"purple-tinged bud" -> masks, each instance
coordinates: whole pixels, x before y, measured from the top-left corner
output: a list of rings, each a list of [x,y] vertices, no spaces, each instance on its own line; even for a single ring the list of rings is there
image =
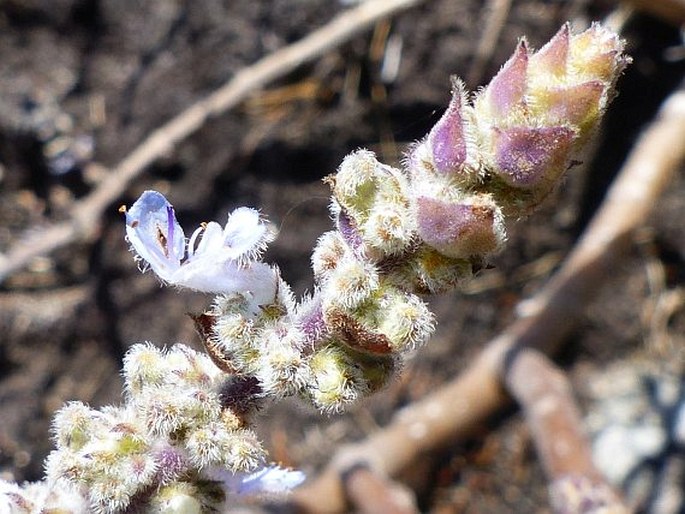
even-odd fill
[[[566,168],[575,138],[575,131],[569,127],[553,126],[538,128],[517,127],[506,129],[493,129],[494,160],[496,165],[495,172],[509,185],[520,188],[532,188],[556,179]]]
[[[459,172],[467,159],[468,142],[467,125],[465,117],[466,95],[462,81],[455,81],[451,101],[446,111],[427,136],[427,144],[431,152],[434,169],[439,173],[447,175]]]
[[[420,236],[424,242],[448,257],[461,258],[468,258],[472,256],[481,256],[497,251],[504,241],[505,237],[502,215],[498,207],[490,197],[486,195],[474,196],[459,202],[454,202],[426,197],[419,197],[416,201],[416,211],[418,230]]]
[[[550,74],[556,77],[562,76],[566,73],[570,39],[570,25],[566,22],[553,38],[529,58],[529,65],[531,73],[540,74]]]
[[[597,24],[579,35],[572,35],[569,24],[565,24],[550,42],[534,53],[529,52],[523,39],[513,55],[491,82],[474,100],[474,130],[482,157],[481,165],[485,175],[490,174],[501,178],[504,186],[491,192],[507,215],[514,216],[529,213],[553,190],[560,177],[570,166],[572,157],[589,138],[612,96],[612,88],[618,76],[630,59],[623,54],[624,42],[615,34]]]
[[[531,107],[531,111],[536,115],[543,116],[552,123],[575,126],[579,127],[579,132],[584,132],[594,124],[598,117],[606,87],[603,82],[595,80],[566,86],[554,86],[537,92],[534,103]]]
[[[524,106],[527,85],[528,59],[528,49],[525,39],[521,39],[513,55],[492,80],[483,93],[490,115],[495,118],[503,119],[513,114]]]

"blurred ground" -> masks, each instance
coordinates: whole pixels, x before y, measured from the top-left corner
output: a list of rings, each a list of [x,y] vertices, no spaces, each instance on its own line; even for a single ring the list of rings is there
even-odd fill
[[[319,179],[333,171],[346,153],[361,146],[373,149],[385,162],[398,162],[407,144],[423,136],[449,100],[449,74],[470,78],[472,89],[486,82],[505,60],[522,33],[537,48],[569,18],[581,23],[607,16],[615,5],[591,1],[514,1],[494,52],[481,64],[474,60],[489,10],[476,0],[435,0],[387,22],[254,95],[238,109],[212,121],[141,176],[119,202],[128,205],[146,188],[166,193],[184,227],[225,216],[226,211],[240,205],[257,206],[280,227],[280,236],[267,255],[300,294],[310,287],[309,252],[318,235],[328,229],[327,188]],[[327,21],[344,6],[332,0],[135,1],[131,0],[0,0],[0,251],[6,251],[25,230],[65,216],[71,203],[91,191],[98,179],[98,168],[89,163],[116,164],[147,134],[258,58],[300,38]],[[187,312],[202,312],[212,298],[160,288],[155,276],[139,274],[123,239],[123,222],[115,204],[106,214],[96,241],[79,243],[34,262],[0,286],[0,468],[20,480],[41,478],[41,462],[50,448],[49,419],[64,401],[81,400],[96,405],[119,402],[121,357],[135,341],[200,344]],[[596,157],[577,167],[551,203],[510,232],[510,247],[465,292],[433,299],[441,324],[434,341],[421,350],[394,385],[344,416],[324,417],[303,405],[285,404],[265,412],[262,432],[275,460],[311,471],[324,463],[339,442],[362,437],[387,421],[396,409],[430,391],[468,365],[469,357],[510,321],[515,304],[546,281],[586,223],[637,134],[685,71],[677,28],[639,13],[629,19],[625,32],[635,62],[619,83],[620,95],[597,142]],[[650,414],[636,414],[637,419],[663,417],[663,441],[617,480],[638,489],[630,494],[645,512],[685,512],[680,502],[670,510],[661,507],[663,477],[682,485],[683,443],[671,429],[682,401],[685,250],[685,181],[675,181],[636,242],[635,250],[620,263],[560,359],[576,383],[595,436],[614,422],[597,380],[609,369],[635,379],[640,390],[668,380],[669,402],[645,401]],[[425,458],[406,479],[417,489],[422,510],[440,513],[548,512],[545,484],[526,429],[519,417],[508,415],[483,428],[482,438]],[[385,42],[402,42],[398,73],[381,74]]]

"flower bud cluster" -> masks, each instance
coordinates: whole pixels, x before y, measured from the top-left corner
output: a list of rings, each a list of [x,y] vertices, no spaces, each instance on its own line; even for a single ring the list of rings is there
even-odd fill
[[[21,486],[17,484],[0,480],[0,513],[17,514],[51,513],[60,514],[87,514],[89,511],[87,499],[67,483],[49,483],[45,481],[25,484]]]
[[[255,434],[246,427],[246,413],[231,409],[230,381],[206,356],[179,344],[164,352],[148,343],[132,346],[126,356],[123,371],[126,395],[125,405],[94,410],[79,402],[70,403],[57,413],[52,426],[57,449],[49,456],[46,466],[48,482],[61,484],[76,491],[83,491],[91,512],[114,513],[130,508],[156,509],[167,512],[205,512],[220,505],[227,500],[224,485],[211,477],[216,469],[226,470],[235,482],[252,474],[264,461],[264,452]]]
[[[629,60],[623,53],[624,43],[617,35],[597,23],[581,34],[574,35],[566,23],[552,40],[535,53],[530,53],[525,40],[521,40],[514,54],[474,103],[476,137],[482,150],[484,166],[497,185],[495,195],[507,214],[517,215],[524,214],[536,206],[552,189],[569,166],[573,155],[588,139],[612,97],[615,81]],[[520,196],[521,189],[529,194]]]
[[[521,40],[513,55],[491,82],[470,101],[461,82],[455,80],[452,100],[446,112],[427,136],[410,154],[407,165],[411,184],[411,195],[418,235],[421,241],[445,257],[470,261],[477,265],[478,259],[500,249],[505,239],[505,218],[518,218],[529,213],[549,195],[589,137],[612,97],[615,81],[629,60],[623,53],[624,42],[612,32],[597,24],[575,36],[566,23],[551,41],[536,52],[530,51],[525,39]],[[421,277],[429,290],[439,290],[455,281],[444,268],[444,260],[432,271],[433,252],[424,250],[416,262],[422,270]],[[463,262],[454,268],[469,269]]]
[[[220,369],[243,380],[255,379],[257,386],[263,397],[274,398],[297,395],[306,398],[323,411],[330,412],[337,411],[384,383],[394,369],[394,361],[388,356],[382,355],[380,360],[365,357],[359,345],[365,344],[362,325],[357,321],[357,334],[332,332],[334,313],[324,316],[324,301],[320,293],[299,305],[293,302],[286,283],[279,284],[279,293],[271,304],[262,306],[261,314],[253,315],[249,312],[249,302],[239,293],[218,296],[211,311],[194,318],[210,357]],[[423,315],[431,316],[422,304],[404,306],[405,312],[400,312],[403,304],[386,291],[386,303],[397,311],[387,318],[397,320],[397,325],[390,325],[383,328],[398,341],[408,341],[417,335],[400,322],[415,314],[411,310],[419,310]],[[337,323],[347,323],[349,330],[353,330],[355,321],[341,319]],[[382,354],[390,353],[387,341],[383,343]],[[367,316],[374,317],[370,304],[366,309]],[[374,350],[369,342],[368,350]],[[364,283],[363,276],[358,282]],[[381,338],[377,335],[368,338]],[[381,317],[377,311],[375,317]]]

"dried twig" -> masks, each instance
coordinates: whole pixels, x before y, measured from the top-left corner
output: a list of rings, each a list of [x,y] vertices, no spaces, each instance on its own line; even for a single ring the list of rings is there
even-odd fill
[[[592,462],[590,451],[582,434],[580,415],[573,398],[570,384],[564,373],[559,369],[545,356],[535,349],[524,348],[514,354],[505,374],[505,383],[508,391],[521,406],[536,443],[543,466],[549,476],[554,478],[569,474],[582,474],[599,479],[599,474]],[[556,441],[549,438],[551,432],[556,436]]]
[[[34,258],[51,252],[78,240],[87,240],[97,232],[102,212],[124,192],[129,183],[154,161],[172,150],[174,146],[202,127],[208,119],[221,115],[267,83],[285,75],[299,66],[342,44],[367,29],[379,20],[419,4],[425,0],[370,0],[341,14],[324,26],[297,42],[274,52],[254,64],[240,71],[226,84],[208,96],[200,100],[151,134],[115,167],[108,171],[105,178],[89,196],[75,203],[69,220],[42,230],[31,230],[5,255],[0,255],[0,283],[10,274],[24,267]]]
[[[345,509],[345,496],[339,472],[355,460],[392,477],[430,451],[463,438],[509,401],[502,384],[506,358],[516,349],[528,347],[547,353],[552,353],[579,318],[588,302],[611,271],[613,264],[630,244],[632,231],[643,223],[657,199],[685,158],[685,89],[680,88],[664,103],[657,118],[640,138],[594,219],[559,272],[535,298],[525,303],[519,319],[507,330],[488,344],[485,350],[461,376],[419,402],[400,411],[389,425],[360,443],[343,447],[320,476],[296,491],[292,499],[296,507],[305,512],[339,512]]]
[[[360,514],[373,514],[381,512],[387,514],[414,514],[418,512],[412,493],[402,485],[380,476],[377,472],[367,467],[359,466],[354,466],[342,474],[348,501],[354,507],[354,511]]]
[[[578,506],[581,502],[586,506],[582,512],[589,512],[591,507],[595,509],[609,509],[614,514],[627,514],[629,510],[593,463],[590,444],[584,433],[580,411],[573,396],[571,384],[563,371],[541,352],[529,347],[523,348],[517,347],[508,360],[504,380],[508,391],[521,407],[532,434],[537,451],[552,487],[552,498],[556,512],[563,513],[581,512]]]

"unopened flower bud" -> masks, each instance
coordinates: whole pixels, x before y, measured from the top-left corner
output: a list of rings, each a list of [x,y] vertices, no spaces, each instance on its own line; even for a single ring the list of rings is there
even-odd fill
[[[345,244],[339,232],[335,231],[330,231],[325,233],[319,238],[313,251],[311,259],[314,275],[317,280],[322,281],[334,270],[345,253]]]
[[[220,316],[215,316],[214,331],[219,341],[228,354],[234,352],[239,348],[250,345],[255,337],[253,320],[246,318],[240,314],[234,313],[230,313]]]
[[[571,36],[569,23],[565,23],[552,39],[530,57],[530,73],[532,77],[538,76],[542,77],[547,75],[547,80],[562,79],[567,72],[567,63]]]
[[[564,123],[577,130],[577,144],[582,144],[590,134],[613,95],[613,86],[616,80],[630,59],[622,53],[625,43],[615,33],[595,23],[589,29],[578,35],[572,35],[568,24],[564,25],[551,41],[530,57],[530,64],[528,74],[528,93],[530,100],[531,113],[552,123]]]
[[[569,48],[568,64],[569,74],[578,74],[583,80],[596,79],[601,80],[608,84],[613,84],[618,76],[629,62],[630,58],[623,54],[625,43],[616,33],[598,23],[593,23],[590,28],[580,34],[572,36]]]
[[[89,485],[88,494],[95,512],[100,512],[104,514],[114,514],[122,511],[128,506],[135,491],[130,485],[119,479],[121,477],[113,477],[105,478],[103,475],[99,480],[95,481]]]
[[[295,326],[302,337],[302,342],[303,348],[309,348],[313,347],[329,333],[329,328],[326,323],[323,310],[323,300],[321,295],[316,295],[305,299],[298,307],[294,319]]]
[[[498,251],[505,239],[503,217],[497,205],[489,195],[472,195],[460,201],[453,201],[424,197],[416,198],[416,212],[418,232],[423,241],[448,257],[459,258],[468,258],[474,256],[481,256]]]
[[[156,464],[157,470],[156,481],[162,485],[166,485],[176,480],[180,477],[187,474],[190,469],[190,464],[187,452],[183,449],[171,444],[165,442],[163,443],[158,443],[152,450],[151,454]]]
[[[365,150],[359,150],[346,157],[334,178],[329,179],[336,202],[333,211],[337,218],[339,231],[354,251],[358,250],[355,239],[359,238],[368,247],[380,252],[380,256],[399,253],[411,243],[413,228],[409,207],[407,178],[398,170],[377,161],[373,153]]]
[[[415,295],[402,292],[394,288],[387,287],[382,299],[379,303],[380,311],[382,313],[381,320],[378,327],[378,331],[389,339],[395,351],[402,352],[415,349],[427,341],[434,331],[435,325],[434,316],[423,301]]]
[[[266,341],[264,341],[262,351],[258,361],[256,375],[259,379],[262,388],[266,393],[277,397],[292,394],[304,387],[310,378],[301,349],[301,337],[296,331],[292,330],[282,336],[275,331],[269,334]]]
[[[437,294],[453,290],[473,275],[473,264],[470,259],[457,259],[448,257],[426,244],[422,244],[408,259],[403,265],[396,270],[393,279],[405,290],[420,294]]]
[[[356,259],[349,251],[338,264],[335,270],[331,272],[326,282],[324,302],[327,305],[333,305],[340,306],[346,309],[352,309],[362,302],[378,287],[379,279],[378,272],[371,263]]]
[[[201,502],[198,498],[198,491],[196,487],[186,482],[174,482],[163,487],[156,491],[150,500],[149,509],[150,512],[163,512],[167,514],[201,514],[203,511],[203,506]]]
[[[149,343],[137,344],[131,347],[124,357],[123,366],[123,374],[128,394],[135,394],[140,392],[143,387],[161,384],[169,372],[169,367],[163,356],[162,351]]]
[[[308,392],[316,406],[325,412],[337,412],[347,405],[357,400],[362,393],[367,389],[359,369],[351,360],[342,348],[330,345],[317,351],[311,356],[310,365],[313,381],[308,386]]]
[[[571,128],[560,126],[529,127],[494,128],[491,135],[494,149],[494,160],[499,176],[509,185],[520,188],[530,188],[554,183],[565,169],[569,161],[576,132]]]
[[[98,428],[97,424],[93,418],[93,412],[89,407],[80,402],[70,402],[57,412],[53,421],[53,426],[54,438],[57,445],[74,451],[78,451],[89,441],[93,434],[93,430]]]
[[[248,472],[252,471],[264,460],[265,452],[258,438],[255,433],[249,430],[241,430],[231,435],[230,443],[227,449],[227,452],[222,460],[222,464],[234,472]]]
[[[230,446],[232,436],[222,423],[216,422],[210,422],[199,427],[189,433],[185,442],[185,446],[188,451],[190,463],[200,470],[206,467],[220,463],[222,461]]]
[[[156,476],[157,468],[157,464],[153,456],[146,452],[140,452],[131,454],[124,459],[120,466],[121,471],[120,473],[124,480],[128,482],[133,488],[140,488],[142,485],[151,483]]]
[[[600,81],[592,80],[586,82],[564,86],[555,85],[539,89],[530,105],[531,112],[544,116],[547,121],[552,124],[558,124],[560,128],[573,132],[570,127],[576,127],[577,131],[573,133],[573,140],[577,140],[577,136],[589,134],[600,114],[604,104],[602,96],[606,94],[606,85]]]
[[[479,120],[484,119],[495,125],[510,125],[518,119],[522,120],[525,108],[525,97],[527,85],[526,81],[528,66],[528,46],[525,39],[521,39],[513,54],[484,90],[479,95],[475,103],[476,113]]]
[[[379,202],[371,211],[364,227],[365,235],[370,247],[381,251],[381,257],[385,255],[398,255],[407,248],[411,242],[415,231],[414,220],[405,204]]]
[[[454,79],[453,84],[452,99],[446,111],[429,133],[425,141],[415,147],[409,158],[409,166],[414,171],[422,172],[429,174],[437,174],[456,179],[472,181],[477,173],[478,168],[475,153],[476,149],[470,118],[472,111],[469,105],[464,85],[460,80]]]

